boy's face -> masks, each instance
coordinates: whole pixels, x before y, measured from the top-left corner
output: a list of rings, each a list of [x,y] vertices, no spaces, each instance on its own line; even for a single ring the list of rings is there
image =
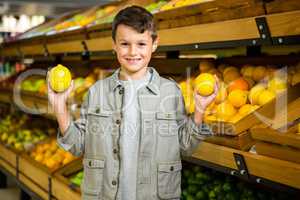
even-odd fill
[[[157,46],[157,40],[153,41],[151,36],[151,32],[145,30],[144,33],[139,33],[131,27],[121,24],[117,27],[115,40],[113,43],[113,48],[115,51],[122,70],[129,75],[133,75],[137,78],[142,78],[139,75],[143,76],[145,72],[150,61],[152,52],[154,52]]]

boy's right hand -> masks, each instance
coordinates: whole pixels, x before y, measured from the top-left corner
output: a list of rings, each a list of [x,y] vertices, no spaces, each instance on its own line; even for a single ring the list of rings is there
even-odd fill
[[[66,105],[67,99],[70,95],[73,89],[73,79],[70,86],[66,91],[57,93],[58,92],[53,91],[50,85],[49,76],[49,72],[47,72],[47,79],[48,97],[49,102],[53,110],[55,115],[66,112],[65,111],[67,106]]]

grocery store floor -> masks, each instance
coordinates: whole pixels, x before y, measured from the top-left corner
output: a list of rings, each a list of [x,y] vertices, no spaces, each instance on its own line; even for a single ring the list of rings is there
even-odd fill
[[[19,200],[20,198],[20,190],[17,186],[15,182],[8,177],[7,182],[7,188],[0,188],[0,199],[7,200]]]

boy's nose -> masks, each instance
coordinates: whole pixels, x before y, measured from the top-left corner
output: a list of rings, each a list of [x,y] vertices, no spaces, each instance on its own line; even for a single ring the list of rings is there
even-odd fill
[[[130,48],[129,52],[131,56],[132,55],[136,55],[137,51],[137,48],[133,45],[131,45]]]

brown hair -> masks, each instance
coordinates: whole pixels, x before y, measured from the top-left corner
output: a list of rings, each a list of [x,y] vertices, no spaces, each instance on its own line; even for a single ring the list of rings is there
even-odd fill
[[[152,14],[142,7],[136,6],[131,6],[125,8],[118,12],[118,14],[116,15],[112,24],[112,37],[115,42],[116,34],[116,33],[118,25],[123,24],[131,27],[135,30],[140,33],[144,33],[147,30],[151,32],[151,36],[153,40],[154,41],[157,37],[156,25]]]

